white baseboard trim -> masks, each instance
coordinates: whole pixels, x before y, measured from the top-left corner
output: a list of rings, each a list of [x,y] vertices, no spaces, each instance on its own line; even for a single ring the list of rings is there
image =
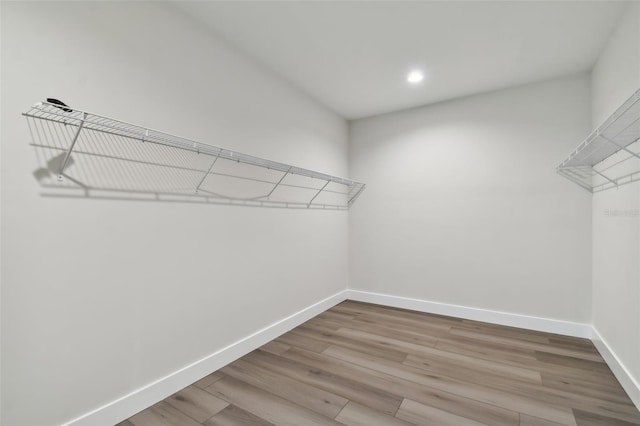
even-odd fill
[[[356,290],[344,290],[268,326],[206,357],[64,424],[63,426],[86,426],[113,425],[158,402],[210,373],[219,369],[341,302],[347,299],[364,302],[497,324],[558,334],[592,339],[595,345],[636,406],[640,408],[640,386],[595,328],[587,324],[515,314],[390,295]]]
[[[172,373],[130,393],[66,423],[62,426],[84,426],[113,425],[162,400],[170,395],[252,351],[339,303],[346,299],[347,291],[345,290],[331,296],[302,310],[272,324],[240,340]]]
[[[592,341],[614,374],[637,408],[640,410],[640,383],[636,381],[629,371],[612,349],[611,347],[597,330],[594,325],[592,328]]]
[[[629,371],[606,341],[592,325],[567,321],[550,319],[469,307],[377,293],[355,290],[347,290],[347,299],[363,302],[418,311],[503,325],[539,331],[584,338],[592,340],[597,349],[620,383],[638,409],[640,409],[640,383],[631,375]]]
[[[348,290],[347,298],[352,300],[436,314],[485,322],[545,332],[584,338],[592,338],[591,326],[587,324],[529,316],[518,314],[495,311],[410,298],[355,290]]]

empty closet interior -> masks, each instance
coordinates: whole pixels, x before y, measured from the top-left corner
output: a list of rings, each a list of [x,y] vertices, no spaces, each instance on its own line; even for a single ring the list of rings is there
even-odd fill
[[[639,1],[416,1],[269,1],[33,2],[0,2],[1,192],[1,424],[9,426],[58,425],[397,424],[572,425],[640,424],[640,20]]]

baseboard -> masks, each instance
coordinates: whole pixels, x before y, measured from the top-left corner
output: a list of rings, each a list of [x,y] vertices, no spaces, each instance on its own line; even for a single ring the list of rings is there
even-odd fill
[[[636,406],[640,408],[640,387],[600,334],[591,325],[489,310],[356,290],[344,290],[270,325],[175,372],[62,425],[65,426],[82,426],[113,425],[150,406],[205,376],[211,372],[219,369],[341,302],[347,299],[364,302],[497,324],[545,332],[592,339],[597,348]]]
[[[449,316],[527,329],[571,336],[591,339],[599,352],[635,405],[640,410],[640,386],[606,341],[599,333],[596,328],[588,324],[579,323],[481,309],[404,297],[354,290],[347,290],[347,299],[363,302],[371,303],[423,312]]]
[[[356,290],[348,290],[347,298],[352,300],[383,305],[411,310],[479,321],[551,333],[586,338],[592,338],[591,325],[566,321],[529,316],[449,304],[429,301],[424,300]]]
[[[272,324],[212,354],[139,389],[64,424],[64,426],[83,426],[114,425],[163,399],[194,382],[230,363],[323,312],[346,299],[347,290],[335,294],[296,313]]]
[[[634,378],[609,345],[595,327],[592,327],[592,341],[630,398],[638,409],[640,410],[640,384]]]

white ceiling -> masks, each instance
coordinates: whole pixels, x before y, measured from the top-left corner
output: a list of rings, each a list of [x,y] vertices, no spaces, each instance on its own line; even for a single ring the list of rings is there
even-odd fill
[[[375,1],[311,2],[237,1],[233,2],[180,2],[178,6],[232,44],[345,118],[354,119],[587,70],[592,67],[627,3],[612,1],[532,1],[471,1],[427,2]],[[417,87],[406,83],[406,74],[415,67],[426,72],[425,80]]]

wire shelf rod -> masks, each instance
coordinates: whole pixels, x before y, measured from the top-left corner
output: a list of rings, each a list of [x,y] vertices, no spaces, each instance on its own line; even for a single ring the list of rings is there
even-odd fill
[[[606,132],[610,128],[622,118],[626,118],[626,116],[632,108],[640,109],[640,89],[638,89],[630,98],[597,128],[581,143],[570,154],[561,164],[562,167],[572,160],[588,146],[594,143],[595,140]],[[640,116],[635,115],[631,117],[630,116],[631,122],[618,131],[613,137],[617,138],[625,131],[640,120]],[[603,160],[605,158],[598,158],[594,164]],[[625,146],[629,145],[634,142],[632,141],[625,143]],[[638,136],[634,139],[637,140]]]
[[[143,194],[170,194],[177,197],[199,195],[222,202],[256,205],[332,209],[348,209],[365,188],[364,184],[353,180],[334,176],[229,150],[77,109],[64,110],[60,105],[42,101],[21,114],[26,117],[33,146],[38,154],[42,167],[33,172],[43,187],[55,187],[48,180],[53,172],[68,179],[66,184],[60,179],[60,187],[81,188],[84,195],[96,190]],[[70,175],[65,169],[73,167]],[[220,179],[209,180],[213,175]],[[253,166],[266,170],[261,172]]]
[[[178,192],[162,191],[121,190],[115,190],[111,188],[106,188],[89,186],[84,189],[89,191],[125,193],[130,194],[143,194],[157,196],[166,196],[183,197],[186,199],[198,198],[203,199],[215,199],[218,204],[226,204],[233,205],[237,204],[274,206],[279,207],[291,207],[303,209],[325,209],[348,210],[347,206],[336,204],[329,204],[325,203],[319,204],[312,204],[309,208],[307,203],[299,202],[289,202],[273,200],[260,200],[236,198],[229,199],[225,196],[219,196],[198,194],[192,195]],[[77,190],[77,188],[69,187],[60,187],[52,185],[45,185],[45,187],[58,190],[71,191]],[[56,194],[51,193],[42,195],[56,197]],[[114,199],[122,199],[117,197],[111,197]],[[87,195],[79,196],[83,198]]]
[[[624,163],[630,160],[636,160],[638,159],[634,156],[628,156],[626,157],[601,167],[600,171],[603,172],[616,167],[623,163]],[[599,164],[593,166],[594,170],[597,166],[599,166],[603,163],[599,163]],[[640,155],[640,152],[636,153]]]
[[[592,192],[616,187],[637,180],[632,177],[640,173],[640,165],[636,166],[635,163],[627,163],[623,168],[621,165],[631,159],[640,160],[640,155],[633,146],[640,141],[640,89],[638,89],[610,116],[573,150],[567,158],[556,168],[559,173],[573,182]]]
[[[148,161],[137,160],[120,156],[103,154],[76,149],[73,154],[120,160],[121,161],[146,165],[203,173],[207,173],[207,170],[202,169]],[[210,171],[209,174],[218,176],[275,185],[279,182],[268,180],[234,175],[220,172]],[[306,186],[280,182],[279,186],[302,189],[317,190],[317,187]],[[323,192],[344,195],[349,195],[354,191],[359,190],[359,187],[353,187],[350,191],[346,192],[329,189],[324,189]],[[41,148],[51,149],[61,151],[66,151],[66,148],[32,143],[31,146]]]
[[[77,114],[87,114],[84,123],[84,127],[91,130],[103,132],[112,132],[118,135],[147,142],[163,144],[171,147],[214,156],[218,155],[222,158],[237,161],[256,166],[277,170],[284,172],[290,168],[289,173],[338,183],[346,185],[358,184],[359,182],[277,162],[217,147],[163,132],[135,125],[124,121],[112,119],[104,116],[75,109],[72,113],[65,113],[54,104],[46,102],[41,102],[32,106],[30,110],[24,113],[25,116],[78,126],[83,118]]]

